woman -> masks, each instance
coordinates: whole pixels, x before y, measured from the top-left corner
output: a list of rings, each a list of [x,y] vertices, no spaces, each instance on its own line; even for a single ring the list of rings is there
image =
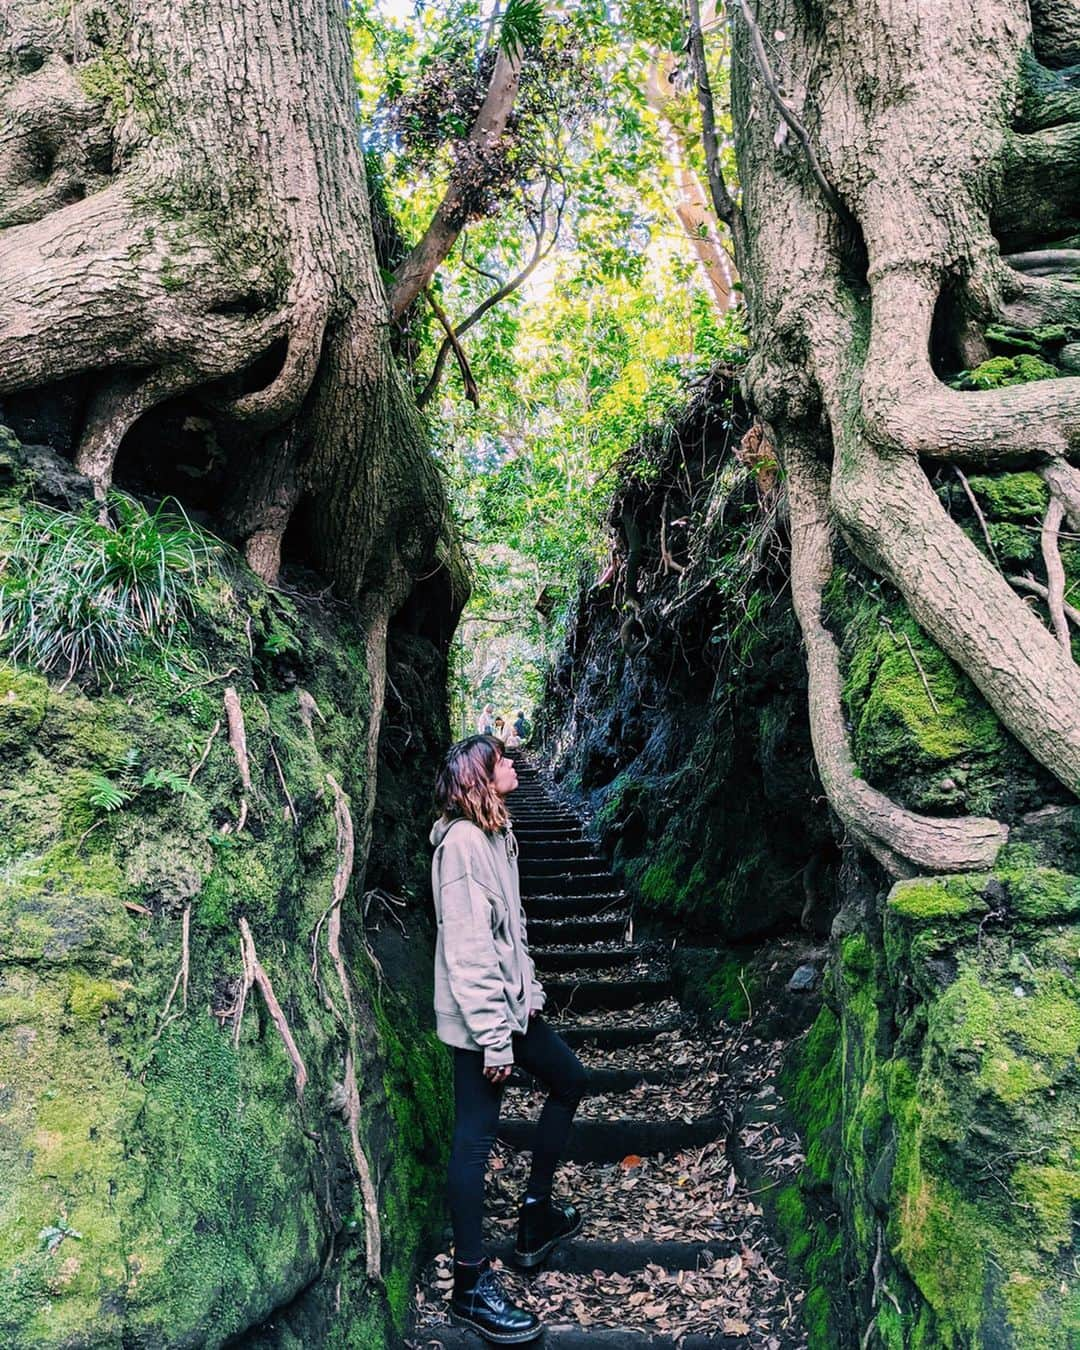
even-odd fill
[[[529,954],[518,880],[517,851],[505,799],[518,785],[515,769],[497,738],[476,734],[452,746],[436,778],[436,799],[442,813],[430,834],[433,845],[432,881],[438,926],[435,962],[435,1007],[438,1037],[454,1049],[455,1119],[448,1183],[455,1244],[454,1285],[450,1316],[502,1345],[533,1341],[543,1329],[536,1317],[509,1301],[482,1250],[484,1171],[497,1128],[503,1089],[515,1062],[539,1079],[549,1091],[535,1131],[530,1175],[520,1212],[514,1261],[526,1270],[539,1265],[559,1241],[579,1231],[582,1217],[574,1206],[554,1203],[551,1194],[554,1172],[587,1081],[586,1071],[566,1044],[539,1015],[545,998]]]

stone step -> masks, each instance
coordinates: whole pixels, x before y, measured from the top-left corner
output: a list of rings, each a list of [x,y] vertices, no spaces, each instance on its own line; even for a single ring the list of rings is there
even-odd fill
[[[664,1333],[624,1328],[596,1328],[567,1323],[546,1323],[542,1338],[532,1341],[533,1346],[553,1347],[557,1350],[746,1350],[747,1339],[721,1334],[694,1334],[678,1338]],[[439,1345],[444,1350],[490,1350],[490,1344],[479,1333],[461,1327],[424,1328],[419,1345]],[[549,1262],[550,1268],[558,1269],[553,1263]]]
[[[575,1120],[563,1156],[575,1162],[602,1163],[616,1162],[631,1154],[646,1156],[659,1153],[667,1155],[689,1148],[700,1147],[726,1134],[728,1121],[718,1113],[712,1113],[691,1121],[622,1117]],[[511,1147],[520,1150],[529,1150],[535,1128],[535,1121],[518,1117],[506,1117],[499,1121],[497,1136]]]
[[[530,949],[535,958],[550,945],[561,947],[569,943],[581,943],[593,940],[617,940],[625,929],[629,916],[625,911],[616,911],[592,918],[568,918],[548,920],[530,914],[528,921],[528,936]]]
[[[671,994],[671,981],[666,979],[646,979],[606,980],[584,979],[576,981],[545,979],[543,983],[547,999],[546,1008],[561,1013],[619,1009],[661,1001]]]
[[[662,1033],[680,1029],[682,1024],[680,1019],[672,1017],[659,1020],[655,1022],[636,1022],[605,1026],[562,1025],[554,1022],[554,1028],[568,1045],[575,1049],[589,1043],[600,1049],[610,1048],[615,1049],[650,1042]]]
[[[629,965],[639,960],[661,956],[651,948],[639,944],[608,947],[603,945],[550,947],[539,949],[535,943],[531,943],[532,954],[537,968],[546,971],[573,971],[604,967]],[[528,927],[531,938],[533,925]]]
[[[526,896],[526,913],[530,928],[534,919],[583,918],[599,915],[606,910],[614,911],[620,907],[625,907],[626,897],[621,894],[595,894],[565,896],[553,895]]]
[[[553,840],[536,837],[523,837],[519,835],[519,866],[523,867],[530,863],[539,862],[554,864],[562,861],[584,859],[594,859],[602,869],[605,863],[597,857],[593,843],[586,839],[563,839]]]
[[[533,831],[528,828],[521,829],[515,828],[515,833],[521,848],[526,851],[535,847],[553,850],[569,845],[576,846],[584,844],[591,850],[594,846],[584,836],[580,824],[554,829],[543,828]]]
[[[581,898],[586,896],[620,894],[620,887],[610,872],[588,872],[562,878],[540,877],[521,877],[522,895],[556,895],[560,898]]]
[[[522,879],[543,877],[556,878],[604,873],[608,874],[604,860],[594,854],[575,857],[557,856],[539,857],[523,851],[519,857],[519,872]]]
[[[588,1085],[585,1095],[592,1096],[627,1093],[642,1084],[658,1085],[680,1082],[690,1070],[682,1069],[671,1070],[592,1067],[588,1069]],[[514,1068],[507,1085],[532,1090],[543,1084],[520,1068]]]

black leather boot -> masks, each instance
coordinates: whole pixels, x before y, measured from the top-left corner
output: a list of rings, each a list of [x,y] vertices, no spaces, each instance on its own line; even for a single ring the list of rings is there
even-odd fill
[[[573,1205],[562,1205],[548,1198],[531,1204],[523,1204],[520,1211],[516,1246],[513,1259],[518,1268],[530,1269],[540,1264],[559,1242],[577,1233],[582,1225],[582,1216]]]
[[[450,1311],[451,1321],[473,1328],[495,1344],[515,1345],[530,1342],[541,1335],[543,1326],[535,1316],[514,1304],[507,1296],[496,1273],[491,1269],[490,1262],[486,1259],[477,1266],[454,1264],[454,1288]]]

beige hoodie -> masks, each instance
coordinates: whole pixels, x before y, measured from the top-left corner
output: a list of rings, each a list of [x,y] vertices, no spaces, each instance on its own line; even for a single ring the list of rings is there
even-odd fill
[[[513,1064],[512,1035],[526,1033],[530,1012],[542,1008],[545,998],[528,951],[525,918],[520,899],[516,841],[511,831],[489,834],[467,819],[440,817],[429,835],[435,850],[432,862],[432,886],[438,929],[435,957],[434,1002],[438,1037],[451,1046],[483,1052],[485,1067]]]

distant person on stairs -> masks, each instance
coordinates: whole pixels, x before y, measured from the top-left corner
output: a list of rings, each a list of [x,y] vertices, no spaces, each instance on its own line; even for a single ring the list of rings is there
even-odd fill
[[[531,733],[531,726],[522,709],[515,709],[513,728],[520,741],[525,742]]]
[[[478,719],[477,726],[478,733],[482,735],[493,735],[495,730],[494,708],[492,704],[488,703],[483,709]]]
[[[435,961],[435,1006],[438,1037],[453,1048],[456,1119],[447,1179],[456,1248],[451,1319],[474,1328],[499,1345],[533,1341],[543,1330],[537,1318],[509,1300],[484,1255],[482,1233],[485,1168],[496,1134],[503,1089],[515,1063],[546,1084],[549,1094],[536,1127],[530,1174],[519,1217],[515,1263],[526,1269],[539,1265],[559,1241],[579,1231],[582,1218],[574,1206],[554,1203],[551,1195],[554,1173],[588,1077],[577,1057],[540,1015],[545,997],[529,954],[519,886],[516,844],[505,799],[518,785],[514,766],[495,737],[477,734],[451,747],[436,778],[436,799],[442,813],[432,829],[432,884],[438,927]]]

